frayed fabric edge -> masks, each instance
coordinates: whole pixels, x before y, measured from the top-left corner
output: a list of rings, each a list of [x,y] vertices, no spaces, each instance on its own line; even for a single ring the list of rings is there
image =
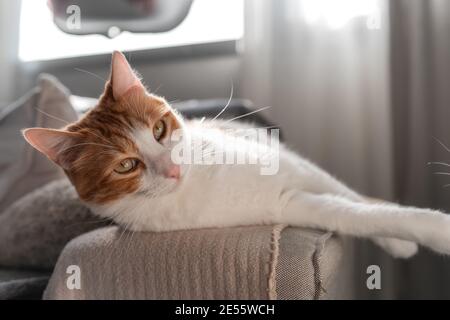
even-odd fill
[[[271,250],[270,267],[268,283],[268,298],[271,300],[277,300],[276,279],[276,269],[278,264],[279,248],[279,241],[281,237],[281,233],[283,229],[287,227],[287,225],[275,225],[272,231],[271,238]]]

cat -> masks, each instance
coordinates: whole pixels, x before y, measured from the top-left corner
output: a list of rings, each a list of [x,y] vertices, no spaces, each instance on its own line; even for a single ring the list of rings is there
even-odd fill
[[[31,128],[22,130],[25,140],[62,168],[74,186],[79,196],[97,215],[111,219],[131,231],[168,231],[188,229],[277,224],[322,229],[344,235],[369,238],[396,258],[409,258],[418,251],[418,243],[439,253],[450,254],[450,218],[439,211],[400,206],[395,204],[373,201],[357,193],[311,162],[303,158],[280,143],[276,149],[267,143],[262,146],[278,155],[278,173],[270,175],[261,174],[260,165],[248,164],[222,164],[200,165],[174,162],[173,151],[182,143],[195,150],[195,141],[202,140],[197,149],[207,146],[220,148],[218,141],[229,136],[228,130],[246,126],[223,120],[185,120],[161,97],[149,93],[122,53],[114,51],[111,64],[111,74],[97,105],[77,121],[61,129]],[[246,153],[248,149],[261,147],[257,141],[239,139],[227,147],[238,154]],[[181,140],[172,139],[175,133],[182,132]]]

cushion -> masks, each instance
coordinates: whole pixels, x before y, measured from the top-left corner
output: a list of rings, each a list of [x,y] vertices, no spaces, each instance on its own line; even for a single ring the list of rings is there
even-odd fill
[[[89,209],[80,201],[73,187],[67,179],[52,181],[45,186],[34,191],[17,200],[0,215],[0,266],[4,266],[52,270],[60,253],[67,242],[79,235],[97,228],[110,224],[109,220],[103,220],[93,215]]]
[[[333,276],[337,274],[342,251],[341,240],[330,233],[298,228],[284,228],[280,226],[263,226],[183,231],[160,233],[130,233],[114,226],[93,231],[76,238],[67,245],[59,258],[52,276],[44,294],[44,299],[319,299],[326,296],[327,289],[334,281]],[[76,275],[70,271],[73,266],[79,267],[80,288],[67,288],[68,277]]]
[[[0,268],[0,300],[11,300],[24,299],[28,300],[33,299],[42,299],[42,294],[48,282],[49,277],[49,273],[32,270],[18,270],[14,269]]]
[[[77,116],[69,100],[69,91],[52,76],[44,74],[39,77],[37,87],[16,102],[0,111],[0,154],[0,213],[18,198],[40,186],[63,175],[62,171],[53,164],[44,156],[27,144],[23,138],[20,130],[29,127],[39,127],[58,128],[63,126],[68,122],[76,120]]]

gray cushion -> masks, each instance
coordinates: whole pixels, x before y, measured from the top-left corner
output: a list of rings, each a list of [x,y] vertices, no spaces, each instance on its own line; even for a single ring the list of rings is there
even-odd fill
[[[0,213],[15,200],[38,187],[63,175],[60,169],[26,143],[21,134],[21,129],[32,127],[60,128],[68,122],[76,120],[77,116],[69,100],[69,91],[52,76],[43,74],[39,77],[37,86],[22,98],[11,105],[0,110],[0,153]]]
[[[50,274],[47,272],[41,272],[33,270],[23,270],[0,268],[0,300],[25,299],[41,299],[42,293],[47,285]]]
[[[66,178],[51,182],[45,186],[34,191],[17,200],[0,215],[0,266],[30,268],[52,270],[59,255],[65,244],[75,237],[81,234],[111,223],[110,221],[103,220],[93,215],[90,211],[79,199],[73,187]]]

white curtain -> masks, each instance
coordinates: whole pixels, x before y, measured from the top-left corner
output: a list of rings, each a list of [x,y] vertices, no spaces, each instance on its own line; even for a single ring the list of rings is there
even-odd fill
[[[307,23],[308,6],[321,10],[313,3],[339,3],[350,6],[355,5],[355,1],[293,0],[248,0],[246,7],[245,53],[242,86],[242,96],[250,98],[260,106],[273,106],[267,112],[270,118],[280,124],[290,145],[328,170],[359,191],[370,195],[389,199],[392,194],[392,166],[389,82],[388,21],[385,1],[372,1],[380,11],[381,21],[372,30],[367,27],[369,16],[355,13],[355,17],[340,27],[330,27],[325,19]]]
[[[288,144],[317,163],[361,193],[413,205],[438,208],[450,213],[450,188],[441,187],[450,183],[448,176],[432,175],[436,171],[449,171],[446,166],[429,167],[426,162],[437,161],[450,163],[450,155],[433,137],[450,146],[450,36],[450,0],[247,0],[245,50],[242,80],[242,95],[250,98],[261,106],[271,105],[267,115],[279,124],[284,131]],[[450,298],[450,290],[447,285],[450,275],[449,261],[423,249],[415,259],[407,261],[395,261],[370,244],[358,241],[346,261],[354,292],[358,298]],[[365,286],[367,265],[379,264],[382,272],[382,291],[369,291]],[[376,11],[364,6],[375,5]]]
[[[449,172],[448,167],[441,165],[427,165],[428,162],[439,162],[450,163],[450,153],[436,139],[450,147],[450,86],[450,0],[397,0],[389,2],[392,20],[391,32],[392,72],[392,109],[394,134],[395,184],[395,194],[397,199],[403,203],[440,209],[450,214],[450,188],[444,186],[450,183],[449,177],[444,175],[435,175],[434,172]],[[425,298],[450,299],[450,259],[440,256],[423,249],[420,254],[410,263],[396,266],[395,277],[401,289],[397,295],[407,298]]]

